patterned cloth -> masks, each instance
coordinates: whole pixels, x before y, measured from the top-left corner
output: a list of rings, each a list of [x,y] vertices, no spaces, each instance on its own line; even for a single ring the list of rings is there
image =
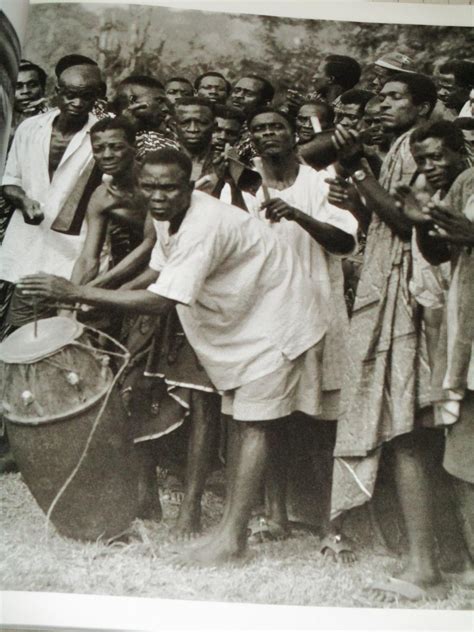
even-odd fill
[[[180,150],[181,148],[178,142],[170,138],[166,135],[160,132],[149,130],[144,131],[139,131],[136,136],[137,160],[141,161],[147,153],[158,149],[169,148]]]
[[[351,352],[341,393],[341,414],[338,427],[332,498],[332,510],[333,516],[369,500],[373,494],[382,444],[414,429],[416,409],[429,405],[429,370],[425,337],[421,329],[421,311],[409,290],[412,268],[411,242],[402,241],[375,213],[369,227],[363,267],[357,291],[350,329]],[[396,140],[383,162],[379,183],[392,194],[399,184],[410,184],[416,171],[416,166],[410,151],[409,140],[410,132],[406,132]]]

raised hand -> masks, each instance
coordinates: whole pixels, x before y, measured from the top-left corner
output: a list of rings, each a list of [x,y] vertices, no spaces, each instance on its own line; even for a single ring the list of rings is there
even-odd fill
[[[430,198],[429,194],[415,193],[408,185],[401,185],[396,188],[396,205],[405,216],[415,225],[419,225],[428,223],[432,221],[429,214],[426,204]]]
[[[474,223],[465,216],[454,212],[449,208],[441,203],[429,202],[427,208],[430,217],[434,224],[433,229],[428,233],[431,237],[436,238],[464,246],[474,246]]]
[[[348,181],[338,176],[339,177],[325,179],[325,182],[329,184],[328,202],[333,205],[345,210],[355,210],[358,205],[361,202],[360,197],[354,185]]]
[[[332,141],[338,153],[338,159],[342,166],[347,167],[352,166],[353,163],[358,161],[363,155],[363,146],[358,132],[352,129],[348,129],[339,124],[335,128],[334,133],[332,137]]]

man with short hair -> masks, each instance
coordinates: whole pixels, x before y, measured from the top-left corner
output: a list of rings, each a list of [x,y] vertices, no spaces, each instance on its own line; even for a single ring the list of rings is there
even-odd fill
[[[122,117],[104,119],[95,123],[90,132],[92,151],[95,163],[103,175],[102,183],[92,194],[86,213],[87,233],[81,253],[75,263],[71,276],[71,281],[80,285],[85,284],[97,277],[103,247],[107,240],[107,232],[111,218],[127,227],[132,239],[129,247],[133,248],[141,243],[145,218],[144,210],[140,207],[136,189],[135,158],[135,131],[129,120]]]
[[[350,89],[340,95],[334,107],[334,124],[343,126],[348,129],[360,130],[365,106],[375,95],[371,92],[359,89]]]
[[[410,287],[416,299],[423,307],[425,327],[430,333],[429,355],[432,372],[431,397],[435,407],[435,421],[438,426],[447,430],[443,465],[452,477],[446,483],[438,476],[435,484],[442,497],[434,501],[441,511],[443,524],[438,528],[440,544],[452,543],[449,557],[450,569],[461,573],[460,582],[472,586],[474,582],[473,567],[469,552],[473,543],[472,538],[474,522],[473,465],[472,460],[474,436],[472,432],[473,407],[472,386],[469,376],[472,363],[472,342],[474,338],[470,321],[473,296],[471,243],[473,243],[472,204],[474,197],[474,169],[468,167],[467,153],[462,132],[451,122],[437,122],[416,129],[411,137],[412,151],[420,171],[426,178],[430,193],[436,192],[436,196],[415,196],[405,191],[403,210],[416,227],[416,241],[422,255],[415,262],[414,282]],[[457,534],[461,526],[450,524],[461,516],[464,529],[464,539]]]
[[[372,212],[363,264],[350,327],[351,351],[341,394],[341,415],[339,421],[335,454],[337,458],[333,486],[333,515],[368,501],[373,493],[382,447],[389,445],[393,450],[396,485],[409,542],[408,562],[399,576],[378,586],[384,591],[415,595],[418,599],[440,591],[441,578],[435,557],[431,512],[431,492],[424,468],[426,453],[424,445],[428,437],[422,427],[434,425],[429,395],[429,373],[427,359],[423,357],[424,337],[420,327],[420,313],[414,301],[408,300],[412,266],[411,223],[401,214],[394,197],[399,185],[410,185],[417,168],[410,150],[410,136],[414,128],[429,117],[436,103],[436,88],[428,77],[416,74],[400,73],[387,80],[380,92],[383,129],[394,134],[394,141],[382,165],[378,182],[361,159],[361,147],[357,132],[336,127],[335,139],[341,151],[341,157],[359,192]]]
[[[59,60],[60,67],[56,91],[58,103],[58,108],[26,120],[19,126],[10,151],[3,180],[3,193],[17,207],[4,237],[0,267],[0,278],[15,284],[21,276],[41,271],[58,272],[68,277],[81,250],[85,234],[85,227],[77,234],[68,234],[54,230],[54,224],[81,176],[92,160],[89,130],[96,121],[91,112],[97,97],[101,92],[103,83],[99,67],[92,62],[69,65],[69,61]],[[16,327],[33,317],[32,306],[21,300],[15,291],[10,307],[9,320]],[[43,306],[39,312],[44,308],[48,314],[51,310],[50,306]]]
[[[270,107],[259,109],[249,117],[248,123],[253,143],[262,161],[262,175],[269,199],[265,199],[262,187],[256,194],[257,206],[251,210],[259,220],[267,222],[271,230],[280,236],[300,258],[302,265],[313,285],[315,294],[323,292],[326,299],[317,308],[328,314],[330,323],[325,341],[323,356],[323,372],[320,377],[321,383],[315,382],[312,387],[322,392],[322,411],[319,419],[298,420],[291,429],[296,440],[301,433],[309,444],[328,443],[331,432],[335,437],[334,424],[338,416],[339,394],[342,378],[342,368],[346,363],[345,337],[348,327],[348,320],[344,302],[341,256],[352,251],[356,242],[357,222],[350,212],[332,206],[328,201],[329,188],[325,181],[330,174],[325,170],[317,171],[300,163],[295,151],[294,128],[288,116]],[[286,469],[291,467],[292,479],[301,474],[290,450],[287,432],[289,425],[280,428],[279,461],[275,456],[272,462],[274,466],[267,477],[267,505],[266,510],[267,536],[286,535],[289,529],[286,502]],[[318,493],[310,507],[295,506],[296,513],[305,514],[306,522],[314,524],[317,519],[314,505],[318,505],[323,531],[327,532],[329,525],[330,474],[332,467],[332,456],[317,451],[314,468],[325,472],[325,480],[317,480]],[[258,533],[263,533],[262,525],[258,524]]]
[[[252,111],[261,106],[269,104],[273,98],[274,94],[274,89],[270,82],[265,78],[255,74],[246,74],[236,81],[231,90],[230,97],[230,103],[244,112],[248,116]]]
[[[201,97],[188,97],[179,100],[175,106],[175,122],[178,139],[185,152],[193,163],[192,179],[195,183],[213,170],[211,144],[212,136],[214,129],[214,110],[210,101]]]
[[[330,54],[325,57],[318,70],[313,76],[312,81],[313,81],[314,91],[307,96],[312,99],[317,98],[322,99],[331,104],[344,92],[355,87],[359,81],[361,73],[361,68],[359,63],[354,58],[347,56],[334,54]]]
[[[314,129],[311,119],[313,116],[318,120],[321,131],[331,128],[334,122],[334,110],[330,105],[323,101],[306,101],[298,108],[295,121],[296,125],[297,144],[303,144],[313,139],[318,132]]]
[[[214,71],[208,71],[198,76],[193,84],[197,95],[206,98],[213,103],[223,105],[225,104],[230,93],[231,88],[230,84],[221,73]]]
[[[47,75],[45,71],[39,66],[27,60],[21,60],[15,90],[15,94],[14,111],[16,114],[13,127],[16,128],[24,119],[47,111],[48,107],[44,97],[45,93]]]
[[[120,82],[117,88],[115,100],[116,113],[129,119],[136,131],[136,154],[137,160],[141,160],[147,151],[153,151],[160,148],[169,147],[180,148],[175,141],[173,133],[167,125],[166,120],[168,114],[167,97],[162,83],[153,77],[142,75],[131,75]]]
[[[451,60],[438,67],[435,77],[438,88],[438,94],[439,98],[450,111],[457,117],[469,98],[470,91],[474,88],[474,63],[466,60]]]
[[[364,150],[369,152],[372,151],[383,161],[390,147],[390,135],[383,130],[381,122],[381,103],[377,95],[368,101],[365,106],[362,120],[364,135]]]
[[[239,109],[243,112],[245,116],[249,116],[255,109],[269,104],[272,100],[274,96],[274,88],[270,82],[265,78],[255,74],[248,74],[238,79],[232,88],[229,100],[230,104]],[[250,134],[246,122],[241,129],[241,137],[236,149],[238,155],[241,161],[246,164],[250,164],[251,160],[256,154],[251,142]]]
[[[74,286],[63,278],[41,275],[24,278],[20,287],[27,297],[47,297],[72,303],[79,302],[158,315],[166,313],[176,304],[185,331],[200,360],[217,388],[224,392],[222,411],[232,416],[238,438],[229,464],[230,472],[224,515],[214,534],[188,549],[183,560],[187,563],[212,566],[234,560],[244,554],[247,526],[268,459],[273,455],[273,427],[297,409],[311,415],[318,414],[320,407],[319,392],[306,385],[315,383],[321,367],[321,343],[327,327],[327,320],[317,307],[322,299],[321,293],[309,280],[290,247],[258,220],[201,192],[194,192],[191,180],[192,165],[188,156],[166,148],[148,155],[141,168],[139,183],[157,227],[158,240],[150,262],[156,280],[146,289],[126,291]]]
[[[237,142],[239,138],[241,128],[245,120],[245,117],[240,109],[230,106],[215,105],[214,110],[215,115],[214,120],[215,125],[212,137],[212,147],[214,151],[222,153],[225,149],[226,145],[234,146]]]
[[[178,99],[189,97],[191,97],[194,95],[194,91],[193,86],[189,80],[183,77],[172,77],[167,79],[165,83],[165,92],[166,96],[172,105],[174,105]]]

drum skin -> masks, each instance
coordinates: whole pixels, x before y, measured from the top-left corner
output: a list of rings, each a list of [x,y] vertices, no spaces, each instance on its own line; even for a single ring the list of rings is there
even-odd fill
[[[80,466],[60,496],[51,513],[50,519],[60,534],[79,540],[110,540],[122,534],[136,517],[139,511],[139,481],[140,469],[137,452],[133,445],[130,424],[118,391],[113,385],[113,374],[104,359],[107,354],[88,346],[87,336],[79,339],[79,345],[71,344],[52,355],[30,364],[3,364],[2,371],[6,386],[3,397],[3,411],[12,451],[23,478],[42,510],[46,513],[79,462]],[[86,452],[86,444],[108,392],[109,398],[94,431]]]

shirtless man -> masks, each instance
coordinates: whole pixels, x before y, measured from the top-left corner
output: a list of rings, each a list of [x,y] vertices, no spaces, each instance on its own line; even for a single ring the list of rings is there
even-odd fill
[[[118,117],[113,119],[104,119],[96,123],[90,130],[92,150],[96,164],[105,177],[103,182],[94,192],[89,203],[86,216],[87,224],[87,236],[81,253],[74,266],[71,276],[71,281],[78,284],[84,284],[96,278],[99,270],[101,252],[106,239],[106,233],[110,217],[114,217],[118,222],[128,225],[131,231],[137,233],[136,244],[141,243],[145,218],[145,212],[138,204],[136,189],[134,130],[125,118]]]

